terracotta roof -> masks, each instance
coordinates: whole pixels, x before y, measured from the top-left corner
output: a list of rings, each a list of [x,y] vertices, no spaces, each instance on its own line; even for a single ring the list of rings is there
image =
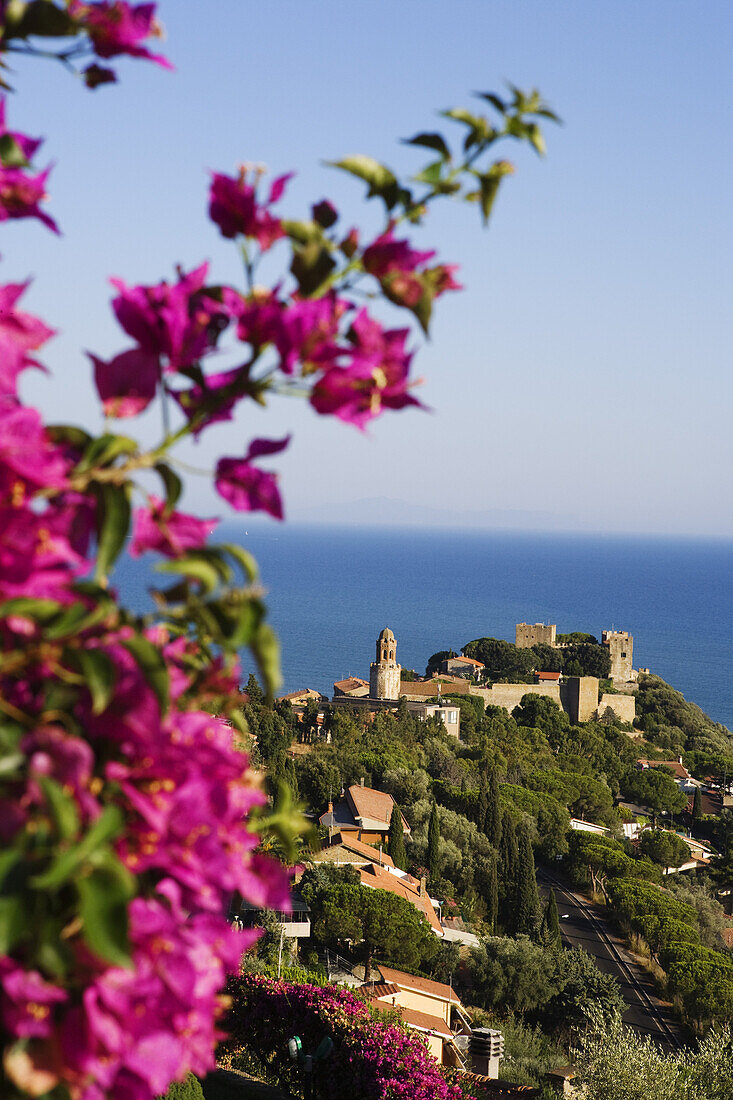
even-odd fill
[[[670,761],[664,760],[637,759],[637,763],[644,768],[655,768],[664,767],[670,769],[677,778],[684,779],[691,778],[690,774],[684,766],[677,760]]]
[[[305,688],[298,691],[292,692],[278,697],[278,701],[290,701],[301,698],[305,696],[312,698],[320,699],[320,693],[313,689]]]
[[[380,853],[379,849],[342,833],[336,833],[333,839],[332,845],[339,844],[343,847],[357,854],[363,855],[369,860],[387,867],[394,868],[394,863],[390,855],[384,850]]]
[[[418,887],[375,864],[371,864],[367,867],[360,868],[360,874],[361,884],[376,889],[383,889],[395,894],[410,902],[426,917],[434,931],[442,936],[442,929],[436,913],[428,896],[420,895]]]
[[[406,989],[410,989],[436,997],[450,1003],[461,1004],[460,999],[449,985],[396,970],[379,964],[378,969],[386,983],[395,984]]]
[[[536,675],[537,679],[541,681],[559,681],[561,674],[560,672],[543,672],[537,672]]]
[[[438,696],[438,683],[442,684],[441,694],[469,694],[469,686],[465,679],[458,677],[451,677],[443,675],[438,678],[427,681],[400,681],[400,695],[429,698]]]
[[[453,1033],[444,1020],[415,1009],[407,1008],[397,1005],[393,1005],[399,1012],[404,1023],[419,1030],[435,1033],[445,1038],[453,1038]]]
[[[367,681],[357,677],[350,677],[334,683],[334,688],[344,692],[361,687],[365,687],[369,688],[369,681]]]
[[[346,796],[355,818],[366,818],[384,824],[387,830],[390,824],[394,801],[390,795],[374,789],[354,784],[348,788]],[[403,816],[403,830],[409,834],[410,828]]]
[[[483,668],[485,667],[484,663],[472,658],[461,655],[460,657],[448,658],[447,661],[452,662],[457,662],[466,663],[478,668]]]
[[[373,982],[359,987],[359,992],[370,1000],[377,999],[397,994],[402,991],[399,986],[393,983],[379,982]]]

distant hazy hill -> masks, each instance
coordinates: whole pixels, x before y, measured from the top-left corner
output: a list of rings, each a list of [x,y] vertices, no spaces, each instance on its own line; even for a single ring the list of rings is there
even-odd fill
[[[490,529],[502,528],[520,530],[565,530],[577,526],[577,518],[571,515],[540,511],[529,511],[505,509],[461,510],[442,507],[430,507],[385,497],[374,497],[342,504],[321,504],[308,509],[292,509],[289,518],[294,521],[355,526],[383,526],[450,527]]]

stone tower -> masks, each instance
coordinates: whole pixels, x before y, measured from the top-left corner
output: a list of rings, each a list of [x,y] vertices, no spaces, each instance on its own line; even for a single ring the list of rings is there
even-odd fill
[[[380,634],[376,644],[376,661],[370,665],[370,697],[378,699],[390,699],[397,700],[399,695],[401,676],[401,666],[396,663],[396,640],[392,631],[388,628],[384,628]]]
[[[602,644],[607,647],[611,662],[610,679],[625,683],[633,680],[633,637],[627,631],[606,630],[602,631]]]

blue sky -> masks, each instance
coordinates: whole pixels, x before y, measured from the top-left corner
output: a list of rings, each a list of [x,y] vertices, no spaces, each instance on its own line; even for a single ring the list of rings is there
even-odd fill
[[[500,89],[504,80],[539,89],[565,122],[548,130],[548,157],[512,148],[518,172],[507,182],[486,232],[469,206],[438,206],[416,240],[459,265],[466,292],[442,299],[430,342],[415,358],[415,372],[427,379],[420,396],[435,411],[388,414],[365,436],[283,398],[266,417],[256,409],[185,454],[204,468],[220,453],[240,453],[252,435],[294,433],[293,445],[279,463],[288,511],[298,519],[336,514],[329,506],[382,497],[450,514],[459,522],[570,530],[625,531],[730,537],[732,285],[733,247],[733,11],[728,3],[513,0],[323,0],[252,2],[171,0],[159,6],[175,74],[133,61],[119,63],[121,84],[87,93],[50,65],[18,66],[10,124],[47,138],[44,154],[58,163],[51,178],[51,209],[65,232],[61,239],[22,222],[2,230],[5,279],[37,278],[26,303],[62,331],[45,356],[54,378],[28,380],[23,393],[55,418],[99,423],[83,348],[110,355],[128,344],[111,317],[107,276],[151,282],[208,257],[217,278],[238,280],[237,256],[205,219],[207,169],[231,171],[242,161],[263,161],[275,172],[298,169],[282,210],[296,216],[326,194],[334,199],[346,220],[376,226],[360,187],[321,163],[349,152],[367,152],[405,171],[420,158],[395,140],[435,125],[434,110],[470,102],[470,91]],[[202,478],[189,489],[188,504],[224,513]]]

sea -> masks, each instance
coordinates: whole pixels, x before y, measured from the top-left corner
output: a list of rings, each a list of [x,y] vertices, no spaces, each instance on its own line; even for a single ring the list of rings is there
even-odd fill
[[[297,525],[271,526],[231,523],[219,527],[216,541],[235,541],[256,555],[267,594],[270,620],[282,640],[283,693],[311,687],[331,696],[334,682],[350,675],[368,678],[378,633],[388,625],[397,638],[397,659],[403,667],[423,672],[429,657],[439,650],[460,648],[475,637],[492,636],[514,642],[516,622],[556,623],[559,634],[582,630],[599,638],[603,629],[627,630],[634,638],[634,667],[646,667],[665,679],[717,721],[733,730],[733,542],[654,537],[602,536],[460,530],[376,529]],[[154,578],[149,560],[121,558],[114,579],[122,597],[138,612],[151,607],[148,589]],[[243,654],[245,682],[251,665]]]

